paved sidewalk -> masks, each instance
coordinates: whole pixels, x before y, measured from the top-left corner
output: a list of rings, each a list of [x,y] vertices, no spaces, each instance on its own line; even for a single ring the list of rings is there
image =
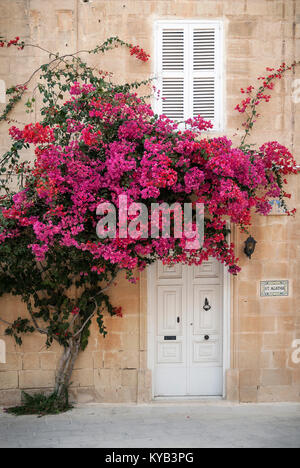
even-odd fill
[[[86,447],[91,448],[103,447],[110,448],[137,448],[141,447],[160,448],[187,448],[218,447],[238,448],[249,447],[300,448],[300,404],[284,404],[232,405],[225,402],[208,403],[178,403],[180,404],[155,403],[147,406],[109,405],[91,405],[79,406],[71,412],[62,415],[39,418],[32,416],[16,417],[8,415],[0,411],[0,448],[17,448],[21,447],[40,448]]]

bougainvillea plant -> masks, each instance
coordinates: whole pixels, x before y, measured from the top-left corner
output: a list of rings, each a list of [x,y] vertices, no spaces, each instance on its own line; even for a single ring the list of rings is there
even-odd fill
[[[296,163],[288,149],[276,142],[269,142],[256,149],[246,146],[244,138],[240,147],[235,147],[227,137],[200,136],[213,127],[198,115],[183,124],[154,113],[146,98],[137,95],[136,90],[149,82],[115,85],[108,74],[88,66],[77,54],[62,56],[50,54],[50,62],[41,66],[26,84],[8,89],[9,101],[0,119],[12,123],[11,110],[26,92],[33,78],[40,74],[35,90],[43,99],[40,122],[21,126],[15,124],[8,130],[13,141],[11,149],[2,157],[1,168],[3,175],[0,220],[0,294],[11,293],[21,297],[27,306],[28,316],[9,323],[6,332],[21,345],[23,333],[41,332],[45,336],[47,347],[56,340],[64,349],[57,373],[55,393],[59,399],[64,398],[78,353],[87,346],[92,318],[96,315],[100,333],[105,335],[104,312],[122,316],[121,304],[111,305],[108,294],[119,271],[126,271],[129,281],[136,281],[137,271],[158,260],[168,263],[200,264],[211,256],[225,264],[233,275],[240,271],[233,245],[228,243],[228,221],[245,229],[251,224],[252,213],[268,214],[271,210],[270,199],[276,197],[283,201],[288,196],[284,189],[287,175],[296,173]],[[119,225],[115,236],[100,239],[95,231],[98,223],[97,207],[104,202],[118,207],[120,195],[126,196],[129,203],[142,203],[151,210],[152,204],[201,203],[205,205],[205,231],[203,248],[191,250],[187,248],[187,238],[164,237],[120,236]],[[126,46],[137,59],[147,61],[149,56],[144,50],[114,37],[88,53],[101,53],[117,46]],[[245,125],[247,136],[253,126],[257,105],[265,97],[261,89],[255,97],[251,97],[252,87],[247,100],[238,109],[245,113],[250,108],[249,118]],[[21,162],[20,150],[34,149],[35,158],[32,162]],[[12,41],[1,40],[0,46],[15,46],[22,50],[28,46],[17,38]],[[10,184],[11,175],[17,175],[20,187],[13,193]],[[34,105],[35,95],[26,102],[28,113]],[[274,78],[266,78],[267,88]]]

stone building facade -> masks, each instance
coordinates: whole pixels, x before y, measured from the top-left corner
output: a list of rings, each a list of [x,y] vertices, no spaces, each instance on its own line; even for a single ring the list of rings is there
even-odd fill
[[[65,52],[92,48],[108,37],[117,35],[124,40],[141,45],[154,57],[155,43],[154,25],[158,20],[220,21],[223,25],[225,90],[224,97],[224,133],[237,142],[240,135],[241,116],[233,109],[240,99],[239,89],[253,83],[266,68],[300,59],[300,0],[8,0],[0,0],[0,35],[10,38],[17,36],[53,51]],[[236,230],[231,234],[243,269],[238,277],[226,278],[223,288],[227,312],[224,321],[224,352],[227,357],[224,366],[222,396],[232,401],[249,402],[300,401],[300,364],[292,357],[300,335],[300,226],[299,213],[294,219],[273,214],[267,217],[255,217],[251,232],[258,242],[255,254],[250,261],[243,253],[245,237]],[[124,318],[106,318],[109,334],[104,340],[93,326],[91,339],[87,349],[77,361],[72,379],[72,394],[78,402],[150,402],[155,395],[153,336],[152,313],[149,309],[149,285],[151,274],[144,272],[137,285],[131,285],[121,276],[111,295],[117,305],[122,298]],[[6,342],[6,364],[0,364],[0,405],[20,402],[21,390],[52,389],[60,350],[55,345],[48,351],[41,336],[25,337],[23,347],[17,347],[12,340],[4,336],[5,325],[0,322],[0,338]],[[252,137],[255,143],[277,140],[291,149],[300,165],[300,103],[291,97],[300,75],[300,70],[296,69],[294,73],[286,76],[277,86],[271,103],[265,105],[263,115]],[[14,49],[0,49],[0,79],[8,86],[26,81],[31,72],[48,58],[37,49],[26,49],[21,53]],[[103,69],[112,71],[120,82],[146,78],[154,69],[153,59],[147,65],[135,62],[124,51],[116,50],[104,57],[95,56],[89,60]],[[288,297],[262,297],[260,291],[261,281],[289,280]],[[23,304],[13,297],[7,296],[0,299],[1,317],[7,320],[23,315]],[[300,193],[298,176],[289,180],[293,206],[300,208]],[[8,148],[7,125],[0,124],[0,150],[3,154]],[[23,106],[17,106],[15,118],[25,123],[33,117],[25,114]]]

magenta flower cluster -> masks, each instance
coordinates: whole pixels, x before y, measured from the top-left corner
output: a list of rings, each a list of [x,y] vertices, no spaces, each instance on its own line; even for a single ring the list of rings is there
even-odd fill
[[[65,103],[65,126],[50,128],[39,125],[26,127],[22,130],[13,127],[10,133],[15,140],[24,140],[36,146],[36,160],[25,190],[15,195],[12,206],[2,210],[2,216],[11,222],[11,231],[4,230],[0,235],[1,244],[13,236],[21,236],[24,229],[31,229],[35,239],[29,246],[38,261],[44,261],[49,251],[60,246],[89,253],[93,260],[90,266],[91,271],[99,275],[104,273],[107,263],[132,272],[134,268],[144,269],[148,259],[160,258],[167,262],[184,262],[190,264],[200,264],[211,255],[226,264],[234,275],[239,270],[233,244],[229,245],[226,238],[226,219],[245,228],[250,225],[253,210],[263,215],[268,214],[271,208],[270,197],[288,197],[278,181],[287,182],[283,177],[296,172],[295,162],[290,152],[277,142],[269,142],[256,151],[235,148],[229,138],[200,138],[201,132],[209,130],[212,125],[199,117],[188,121],[185,130],[164,116],[156,117],[150,106],[133,94],[98,95],[93,86],[76,82],[70,88],[71,99]],[[203,249],[199,251],[186,250],[186,239],[164,238],[152,239],[110,238],[103,240],[95,239],[97,221],[96,208],[100,203],[109,202],[118,206],[119,195],[127,195],[129,202],[142,202],[149,206],[153,203],[196,202],[205,204],[206,229]],[[68,144],[60,145],[57,138],[61,131],[68,137]],[[38,206],[43,206],[38,215],[33,213]]]

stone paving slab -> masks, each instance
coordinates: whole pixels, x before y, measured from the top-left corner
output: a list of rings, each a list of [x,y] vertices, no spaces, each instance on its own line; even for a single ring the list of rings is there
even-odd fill
[[[99,404],[78,406],[71,412],[65,414],[40,418],[33,416],[13,417],[0,410],[0,448],[101,448],[201,448],[205,447],[212,448],[300,448],[300,404],[277,404],[231,405],[225,402],[222,404],[187,403],[181,404],[155,403],[151,405],[103,405]]]

